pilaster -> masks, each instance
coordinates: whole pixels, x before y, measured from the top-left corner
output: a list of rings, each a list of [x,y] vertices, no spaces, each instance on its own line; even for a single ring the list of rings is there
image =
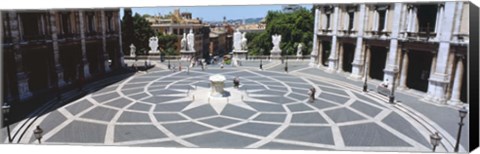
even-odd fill
[[[364,31],[364,27],[367,19],[367,17],[365,9],[365,4],[362,4],[358,7],[360,7],[360,13],[358,17],[359,17],[358,30],[356,44],[354,56],[354,59],[352,63],[352,72],[350,76],[351,79],[355,79],[356,80],[360,79],[362,75],[359,73],[363,72],[361,70],[364,66],[366,64],[363,64],[363,59],[365,52],[363,40]]]
[[[443,24],[440,29],[439,46],[436,63],[436,66],[434,72],[430,77],[429,82],[430,80],[430,86],[432,86],[431,96],[432,96],[431,100],[437,103],[441,104],[445,103],[446,97],[446,90],[448,82],[447,67],[448,60],[450,51],[450,42],[452,37],[452,33],[456,6],[456,2],[445,2],[444,12],[445,12],[442,18]]]
[[[80,10],[79,13],[80,34],[81,40],[81,46],[82,54],[81,61],[80,65],[84,65],[80,67],[83,68],[83,74],[82,74],[84,78],[90,78],[91,76],[89,69],[89,63],[87,59],[86,50],[85,31],[84,12]]]
[[[334,15],[332,21],[333,19],[333,25],[329,27],[333,27],[332,32],[332,42],[330,55],[328,61],[329,59],[329,63],[328,67],[327,72],[333,72],[335,71],[337,67],[337,63],[338,59],[337,54],[338,43],[337,42],[338,18],[339,10],[338,6],[335,6],[334,9]]]
[[[384,70],[385,74],[384,76],[384,80],[388,80],[389,87],[392,86],[393,79],[398,71],[398,66],[396,62],[397,61],[398,45],[398,39],[400,26],[400,22],[402,10],[402,3],[395,3],[394,6],[394,12],[393,10],[394,16],[392,25],[392,30],[390,42],[389,52],[385,69]]]
[[[51,10],[50,13],[50,22],[51,28],[52,42],[54,66],[54,69],[57,76],[57,81],[56,85],[51,85],[54,86],[62,87],[66,84],[64,80],[63,68],[61,64],[60,63],[60,54],[58,42],[58,29],[56,26],[56,11]]]
[[[100,12],[101,16],[101,22],[102,40],[102,53],[103,57],[104,69],[105,73],[111,72],[110,71],[109,57],[107,49],[106,32],[106,25],[105,14],[105,10],[101,10]]]

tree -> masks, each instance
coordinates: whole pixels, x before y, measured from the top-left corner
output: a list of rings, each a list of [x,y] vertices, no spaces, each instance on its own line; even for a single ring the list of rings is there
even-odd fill
[[[255,55],[259,54],[260,49],[265,50],[264,55],[268,55],[273,46],[271,42],[271,35],[278,34],[282,35],[282,40],[280,46],[284,54],[292,55],[296,53],[297,44],[302,43],[305,45],[303,51],[304,54],[309,54],[312,48],[312,42],[314,21],[314,17],[312,13],[308,9],[302,8],[291,13],[286,13],[278,11],[269,11],[265,19],[266,25],[266,29],[261,33],[254,36],[251,40],[249,44],[249,49],[252,53],[250,54]]]
[[[149,44],[149,38],[155,35],[154,31],[151,29],[150,24],[145,18],[137,13],[132,17],[132,11],[129,7],[124,10],[124,16],[122,19],[122,34],[123,50],[126,55],[130,54],[130,45],[133,44],[136,48],[137,53],[135,54],[146,54],[149,49],[148,42]]]
[[[122,41],[123,51],[125,55],[129,55],[130,53],[130,46],[133,42],[134,36],[133,21],[132,16],[132,12],[131,8],[125,8],[124,11],[124,15],[122,19]]]
[[[158,38],[159,46],[160,50],[164,52],[167,55],[176,55],[176,48],[177,50],[176,44],[178,40],[176,39],[178,39],[176,35],[170,35],[161,33],[157,36]]]

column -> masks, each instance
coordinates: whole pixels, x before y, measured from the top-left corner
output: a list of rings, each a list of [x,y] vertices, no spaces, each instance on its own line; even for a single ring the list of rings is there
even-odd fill
[[[458,58],[457,63],[455,74],[455,78],[454,79],[452,92],[450,100],[448,102],[449,105],[457,105],[461,104],[460,97],[461,90],[463,77],[464,73],[463,58]]]
[[[18,97],[20,100],[24,100],[32,96],[32,93],[30,92],[28,80],[29,77],[23,66],[23,56],[22,52],[23,52],[20,48],[20,27],[18,20],[19,18],[17,13],[13,11],[12,11],[8,13],[8,14],[10,21],[9,21],[11,37],[13,45],[14,56],[15,60],[16,74],[18,89]]]
[[[408,49],[407,51],[403,53],[402,68],[400,78],[398,89],[406,89],[408,88],[406,84],[408,73],[408,62],[409,64]]]
[[[437,18],[438,22],[438,25],[436,25],[436,30],[435,28],[436,35],[435,40],[439,40],[438,39],[440,36],[440,31],[439,31],[442,27],[443,22],[444,8],[442,4],[439,4],[438,8],[439,12],[438,10],[439,14],[438,12],[439,17]]]
[[[436,53],[433,53],[433,56],[431,66],[430,72],[429,76],[431,77],[436,67],[436,63],[437,59]],[[432,98],[433,92],[432,93],[433,89],[433,86],[431,82],[429,82],[427,92],[427,97],[426,95],[425,99],[428,100],[431,98]]]
[[[318,8],[315,9],[314,24],[313,42],[313,45],[311,53],[311,59],[309,65],[311,67],[313,67],[315,65],[315,61],[318,61],[318,55],[320,52],[318,51],[318,47],[317,36],[319,29],[318,24],[320,16],[320,12]]]
[[[319,53],[318,51],[317,66],[319,68],[324,68],[323,61],[322,63],[323,57],[323,51],[324,53],[323,47],[323,43],[324,42],[320,41],[318,43],[318,49]]]
[[[90,78],[91,76],[89,69],[89,61],[87,60],[86,47],[85,34],[84,13],[83,11],[79,11],[79,18],[80,28],[81,46],[82,54],[81,63],[83,66],[83,77],[86,78]]]
[[[453,26],[456,6],[456,2],[445,2],[444,10],[444,14],[442,22],[443,24],[440,29],[442,34],[439,39],[439,46],[437,58],[436,63],[436,67],[432,75],[429,80],[432,86],[432,94],[433,98],[430,100],[441,104],[445,103],[446,98],[445,94],[448,82],[447,66],[450,49],[450,43],[452,35]]]
[[[407,25],[407,18],[406,20],[407,16],[408,9],[407,5],[404,5],[402,8],[402,15],[401,19],[400,32],[399,31],[400,35],[400,38],[406,38],[407,34],[406,36],[407,29],[406,31]]]
[[[339,63],[336,69],[337,69],[337,73],[343,72],[343,68],[344,54],[344,43],[339,43],[339,48],[338,52],[339,50],[338,55]]]
[[[103,59],[104,65],[104,69],[105,73],[110,72],[110,68],[108,60],[109,60],[109,57],[108,52],[106,48],[107,44],[106,35],[106,27],[105,14],[105,10],[101,10],[101,23],[102,39]]]
[[[389,8],[388,6],[385,12],[384,26],[382,31],[385,32],[387,31],[388,25],[389,10]],[[400,18],[399,19],[400,21]]]
[[[123,47],[122,36],[122,32],[121,21],[119,17],[120,11],[118,8],[118,12],[114,15],[117,22],[116,26],[119,28],[117,28],[118,30],[119,48],[118,53],[119,51],[117,59],[118,60],[117,64],[121,65],[120,66],[116,68],[121,68],[125,67],[124,56]]]
[[[334,15],[332,21],[333,19],[333,25],[330,27],[333,27],[332,34],[332,45],[330,54],[329,59],[329,65],[327,71],[328,72],[332,72],[336,70],[337,66],[337,59],[338,61],[337,52],[337,39],[338,21],[338,16],[339,10],[338,6],[335,6],[334,11]]]
[[[454,52],[450,52],[449,56],[448,65],[447,64],[448,68],[447,73],[449,78],[448,81],[449,79],[449,84],[447,86],[446,98],[450,98],[451,96],[453,83],[454,77],[455,72],[454,74],[453,70],[454,72],[455,58],[455,54]]]
[[[411,28],[412,30],[413,15],[413,8],[409,6],[408,8],[408,12],[407,27],[407,32],[412,32]]]
[[[56,85],[52,85],[54,86],[63,87],[65,84],[63,73],[63,68],[61,64],[60,63],[60,54],[58,42],[58,34],[57,36],[58,30],[56,26],[56,11],[52,11],[54,10],[50,11],[50,21],[52,37],[53,52],[54,58],[53,57],[54,62],[54,66],[55,72],[57,76],[57,81]]]
[[[354,56],[354,59],[352,63],[352,73],[350,76],[351,79],[360,79],[362,75],[360,74],[362,71],[364,65],[363,63],[363,59],[365,52],[364,46],[363,42],[364,28],[367,18],[367,16],[365,12],[365,4],[361,4],[360,7],[359,5],[360,9],[358,24],[358,28],[356,44]],[[354,23],[355,26],[358,23]]]
[[[412,27],[411,31],[414,32],[418,32],[417,25],[417,19],[418,21],[417,14],[418,8],[416,7],[413,8],[412,21],[412,25],[411,29]]]
[[[388,54],[386,66],[384,70],[385,74],[384,75],[384,80],[388,79],[389,85],[389,87],[392,86],[393,78],[398,71],[398,66],[396,62],[398,49],[398,39],[400,24],[401,13],[402,3],[395,3],[394,6],[394,16],[392,26],[392,30],[390,40],[389,54]]]
[[[377,10],[373,10],[374,17],[373,20],[373,24],[372,31],[378,31],[378,11]]]
[[[453,33],[453,42],[458,42],[458,35],[460,31],[460,27],[463,10],[463,3],[465,2],[460,1],[458,2],[457,3],[457,7],[455,19],[455,25]]]
[[[365,61],[366,65],[365,63],[365,67],[367,67],[364,71],[366,70],[368,72],[364,72],[365,75],[367,75],[363,77],[369,77],[369,72],[371,64],[370,62],[371,60],[371,47],[370,45],[366,45],[366,50],[365,50],[367,55],[366,56],[367,59]]]

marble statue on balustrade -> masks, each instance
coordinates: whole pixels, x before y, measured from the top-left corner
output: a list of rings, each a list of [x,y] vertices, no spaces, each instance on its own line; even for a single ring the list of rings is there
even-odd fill
[[[233,41],[234,48],[233,51],[234,58],[233,56],[233,63],[235,66],[239,66],[242,64],[238,61],[241,60],[245,60],[247,55],[247,45],[246,32],[241,33],[237,27],[235,34],[234,32]]]
[[[303,47],[302,43],[299,43],[297,47],[297,53],[296,54],[297,60],[303,56],[303,51],[302,53]]]
[[[184,33],[183,37],[181,40],[181,48],[180,52],[181,56],[181,60],[191,60],[193,57],[195,53],[195,49],[194,46],[195,42],[195,37],[192,29],[191,28],[188,34],[186,34]]]
[[[195,37],[192,29],[190,29],[189,34],[187,36],[187,43],[188,49],[186,50],[191,51],[195,51],[194,45]]]
[[[233,36],[234,42],[233,44],[234,50],[235,51],[237,52],[241,50],[241,46],[242,34],[237,27],[236,31]]]
[[[248,47],[247,48],[247,43],[246,32],[244,32],[243,34],[242,32],[241,45],[241,50],[242,50],[246,51]]]
[[[158,38],[154,36],[155,37],[151,37],[149,40],[149,46],[151,50],[147,53],[152,54],[158,54],[161,52],[158,49]]]
[[[273,45],[274,45],[272,50],[270,51],[271,55],[271,58],[275,59],[279,59],[281,57],[280,53],[281,55],[281,50],[279,46],[281,41],[281,35],[275,34],[276,35],[272,35],[272,41]]]
[[[181,51],[187,51],[187,46],[186,33],[183,33],[183,36],[181,40]]]
[[[136,52],[135,54],[136,50],[136,48],[132,43],[130,46],[130,57],[136,57]]]

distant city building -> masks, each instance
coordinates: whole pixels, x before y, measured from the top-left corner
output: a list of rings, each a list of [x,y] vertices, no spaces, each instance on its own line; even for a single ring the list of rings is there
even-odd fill
[[[318,53],[317,61],[318,67],[324,68],[330,72],[347,72],[351,79],[362,79],[367,69],[367,77],[382,81],[387,81],[391,87],[394,81],[396,86],[400,89],[412,89],[425,94],[425,100],[430,102],[455,104],[466,101],[467,88],[465,71],[467,67],[466,61],[469,41],[469,2],[453,1],[452,2],[404,3],[347,4],[329,4],[315,5],[314,45],[312,49]]]
[[[123,66],[123,60],[122,43],[120,39],[121,28],[120,24],[119,9],[86,9],[84,10],[47,10],[25,11],[2,11],[1,15],[3,39],[2,43],[3,53],[3,90],[4,101],[8,102],[22,100],[26,100],[36,96],[42,96],[63,87],[75,84],[84,80],[90,80],[103,76],[114,69],[118,69]]]
[[[192,29],[195,36],[195,44],[194,46],[198,56],[203,55],[201,54],[208,51],[209,38],[208,40],[209,33],[207,29],[209,28],[208,25],[203,24],[200,19],[193,19],[191,12],[182,12],[178,9],[173,10],[175,11],[167,15],[161,16],[154,16],[146,17],[146,20],[151,23],[151,27],[156,33],[160,33],[172,35],[177,35],[178,40],[176,45],[179,53],[180,47],[180,41],[183,37],[183,33],[189,33],[190,29]]]

